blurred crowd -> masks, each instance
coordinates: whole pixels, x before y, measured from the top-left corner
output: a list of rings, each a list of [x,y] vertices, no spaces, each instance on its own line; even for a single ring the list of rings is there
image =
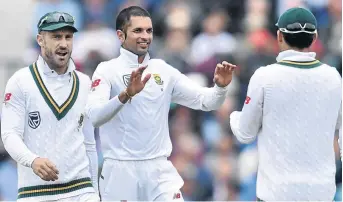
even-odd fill
[[[115,19],[120,10],[131,5],[138,5],[144,7],[151,13],[154,27],[154,40],[150,48],[151,58],[161,58],[203,86],[212,86],[213,73],[217,63],[224,60],[239,65],[231,84],[228,97],[223,105],[219,110],[211,112],[204,112],[192,110],[181,106],[172,104],[169,118],[170,128],[170,135],[173,142],[173,152],[170,158],[185,181],[182,191],[185,201],[204,200],[230,200],[243,201],[256,199],[256,173],[258,164],[256,142],[246,145],[239,144],[230,130],[229,121],[229,116],[232,111],[241,109],[245,98],[249,79],[257,68],[274,62],[278,52],[275,24],[280,14],[290,7],[299,6],[309,8],[317,18],[319,38],[310,48],[317,53],[317,58],[323,62],[333,66],[341,73],[342,63],[342,0],[336,0],[151,0],[36,0],[33,15],[32,31],[30,45],[24,60],[26,66],[36,60],[39,49],[35,40],[37,32],[36,24],[41,16],[47,12],[56,10],[68,12],[76,18],[76,27],[80,30],[75,36],[74,41],[73,58],[79,70],[91,76],[99,63],[118,56],[120,44],[116,36]],[[17,193],[17,183],[16,164],[8,157],[0,142],[0,200],[15,200]],[[342,168],[336,143],[337,175],[336,179],[337,189],[336,200],[341,200],[342,188]],[[97,133],[98,146],[100,171],[102,161],[99,137]]]

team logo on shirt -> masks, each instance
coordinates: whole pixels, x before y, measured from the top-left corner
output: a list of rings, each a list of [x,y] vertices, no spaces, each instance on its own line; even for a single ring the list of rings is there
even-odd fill
[[[131,74],[125,74],[127,75],[123,75],[123,81],[126,86],[129,86],[127,85],[131,82],[130,81]]]
[[[39,126],[41,122],[40,113],[37,111],[33,112],[30,112],[28,118],[28,125],[33,129],[39,128],[37,127]]]
[[[82,113],[81,115],[78,122],[78,132],[83,125],[84,117],[84,116]]]
[[[153,74],[153,77],[155,81],[158,85],[163,85],[163,82],[159,74]]]

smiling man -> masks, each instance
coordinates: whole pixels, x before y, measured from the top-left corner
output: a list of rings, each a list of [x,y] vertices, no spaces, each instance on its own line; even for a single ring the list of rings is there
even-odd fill
[[[153,29],[151,17],[147,11],[137,6],[125,8],[120,12],[116,20],[117,34],[122,44],[119,57],[99,64],[93,76],[93,83],[89,101],[86,108],[87,113],[95,126],[100,128],[100,135],[104,157],[104,163],[100,181],[100,193],[103,201],[131,200],[154,201],[160,201],[183,200],[180,190],[183,185],[183,181],[171,162],[167,158],[171,155],[172,147],[169,135],[168,118],[169,109],[171,102],[177,103],[195,109],[207,111],[218,109],[226,98],[227,87],[231,81],[235,65],[225,62],[217,64],[214,76],[215,87],[209,88],[204,88],[194,83],[176,69],[159,59],[150,59],[148,51],[153,38]]]
[[[1,134],[5,148],[14,160],[18,161],[18,201],[59,201],[63,200],[74,201],[99,201],[97,191],[97,154],[95,149],[94,130],[91,124],[87,124],[87,120],[84,116],[84,109],[91,84],[89,77],[75,70],[75,66],[70,57],[72,52],[73,44],[73,35],[77,30],[74,26],[74,20],[72,16],[66,13],[54,12],[45,14],[40,20],[38,26],[37,42],[41,48],[41,53],[35,63],[16,72],[8,81],[5,92],[5,98],[2,109]]]

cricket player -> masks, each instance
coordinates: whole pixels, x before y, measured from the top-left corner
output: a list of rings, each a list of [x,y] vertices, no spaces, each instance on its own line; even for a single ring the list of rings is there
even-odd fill
[[[335,132],[339,129],[339,135],[341,140],[341,111],[342,93],[341,78],[337,70],[317,60],[315,52],[309,52],[309,48],[316,39],[317,35],[317,20],[309,10],[297,7],[288,10],[279,17],[277,24],[277,40],[281,51],[276,59],[276,63],[257,69],[251,78],[244,106],[241,112],[233,112],[230,116],[230,124],[234,134],[241,143],[251,143],[258,135],[258,154],[259,162],[257,180],[257,196],[259,200],[266,201],[333,201],[336,189],[335,184],[335,157],[333,145]]]
[[[172,147],[169,135],[168,120],[168,113],[171,102],[177,103],[195,109],[207,111],[218,109],[226,99],[227,87],[231,80],[235,65],[224,62],[216,66],[214,77],[215,86],[211,88],[206,88],[198,86],[185,76],[162,60],[158,59],[150,59],[148,50],[153,38],[153,29],[150,14],[145,10],[136,6],[126,8],[119,13],[116,20],[117,34],[122,44],[119,57],[99,64],[93,76],[92,88],[86,110],[89,117],[95,127],[99,127],[104,161],[102,173],[99,180],[101,199],[105,201],[123,200],[168,201],[174,200],[183,201],[180,189],[183,185],[183,181],[175,168],[167,158],[171,155]]]
[[[72,52],[73,42],[73,35],[77,30],[74,26],[74,19],[70,14],[59,12],[52,12],[43,16],[38,23],[38,29],[37,42],[42,49],[37,61],[28,67],[18,70],[8,81],[5,92],[5,98],[2,109],[1,132],[2,138],[5,148],[14,160],[18,161],[18,201],[100,201],[97,192],[97,154],[95,149],[94,130],[91,123],[87,124],[84,111],[91,84],[89,77],[75,70],[75,66],[70,57]],[[83,129],[86,129],[84,139]]]

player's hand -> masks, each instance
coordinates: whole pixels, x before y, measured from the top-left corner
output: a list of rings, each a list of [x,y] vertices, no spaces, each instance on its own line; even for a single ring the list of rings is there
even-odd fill
[[[58,179],[58,176],[59,172],[56,167],[49,159],[45,158],[37,158],[33,161],[32,166],[33,172],[42,179],[46,181],[54,181]]]
[[[234,70],[237,66],[232,64],[225,61],[221,62],[223,63],[218,63],[215,70],[214,77],[213,81],[215,82],[217,86],[222,87],[226,87],[231,82]]]
[[[130,82],[128,85],[127,89],[127,93],[131,96],[133,96],[140,92],[144,88],[146,83],[147,83],[151,76],[151,74],[147,74],[142,81],[142,75],[144,71],[147,67],[146,65],[145,67],[141,67],[131,73]]]

